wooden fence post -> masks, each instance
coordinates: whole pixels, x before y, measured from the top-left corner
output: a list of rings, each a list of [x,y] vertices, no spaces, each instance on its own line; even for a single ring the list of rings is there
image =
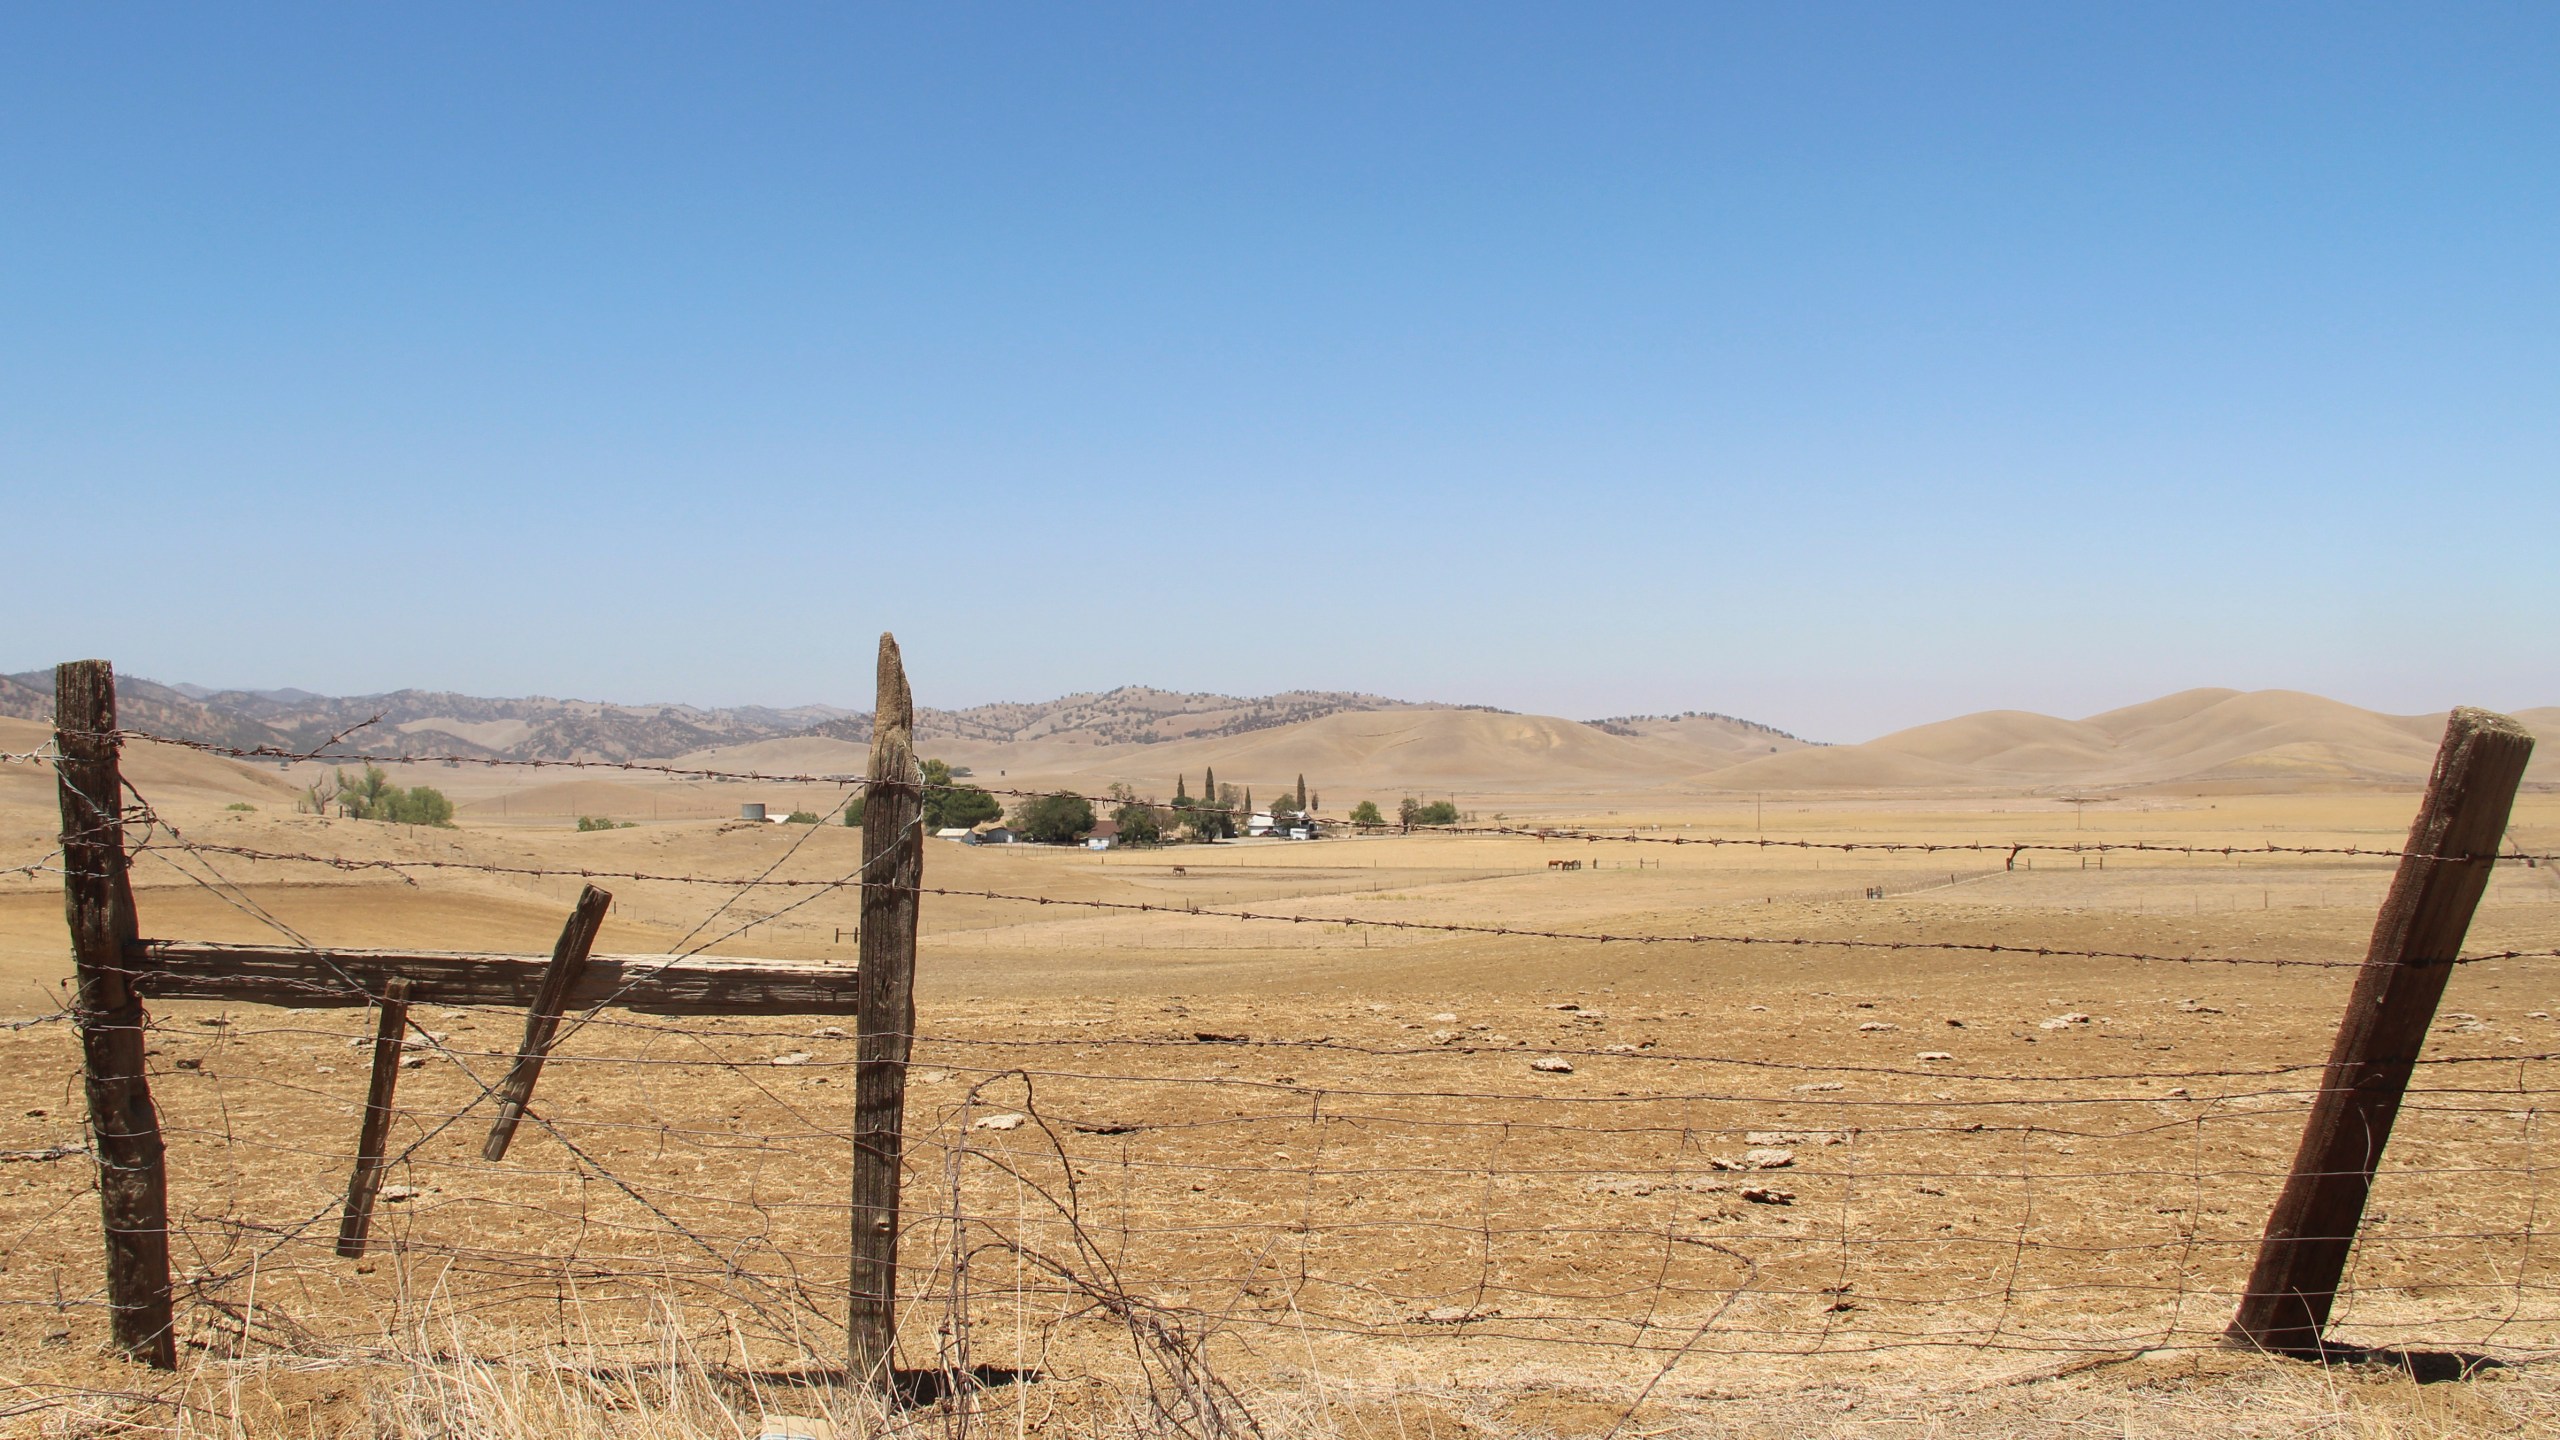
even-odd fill
[[[848,1326],[848,1369],[852,1381],[890,1388],[894,1383],[895,1312],[904,1100],[914,1024],[913,988],[921,878],[921,774],[912,751],[913,701],[895,640],[884,633],[878,653],[874,732],[862,812],[860,929],[858,934],[857,1023]]]
[[[355,1166],[351,1174],[335,1251],[343,1258],[361,1258],[365,1252],[373,1209],[383,1171],[413,984],[406,979],[394,979],[385,984],[374,1042],[368,1092]]]
[[[156,1368],[174,1369],[164,1146],[146,1076],[142,1005],[126,973],[125,945],[138,934],[121,828],[122,790],[114,674],[108,661],[92,660],[61,664],[55,671],[56,734],[66,913],[76,968],[79,1028],[90,1131],[97,1164],[113,1340],[130,1356]]]
[[[2323,1334],[2385,1144],[2474,911],[2485,889],[2533,743],[2531,732],[2507,717],[2475,709],[2453,711],[2430,781],[2343,1018],[2287,1184],[2270,1215],[2244,1298],[2227,1332],[2230,1338],[2277,1354],[2324,1355]]]
[[[497,1088],[498,1112],[483,1148],[484,1160],[494,1163],[503,1160],[541,1072],[571,990],[584,971],[612,896],[598,887],[587,884],[562,931],[533,1003],[529,1007],[524,1035],[511,1068]]]

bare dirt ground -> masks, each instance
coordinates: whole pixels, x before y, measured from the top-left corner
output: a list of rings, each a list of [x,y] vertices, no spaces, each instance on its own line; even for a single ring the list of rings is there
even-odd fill
[[[2507,1367],[2423,1387],[2390,1367],[2320,1370],[2217,1348],[2350,982],[2346,970],[1746,943],[1741,940],[1951,941],[2281,961],[2358,960],[2390,863],[2360,858],[2210,856],[1914,855],[1420,836],[1102,854],[928,846],[928,887],[1302,916],[1300,924],[927,895],[910,1123],[904,1355],[1037,1372],[989,1392],[978,1422],[1041,1435],[1207,1427],[1175,1373],[1196,1360],[1269,1435],[2549,1434],[2560,1422],[2560,1298],[2541,1176],[2560,1051],[2560,960],[2462,966],[2385,1169],[2335,1329],[2355,1344],[2494,1354]],[[483,1092],[511,1055],[520,1017],[426,1005],[374,1255],[348,1262],[329,1252],[365,1081],[366,1010],[155,1005],[152,1080],[169,1137],[184,1373],[174,1384],[111,1358],[71,1030],[53,1021],[0,1033],[0,1428],[35,1433],[754,1433],[757,1414],[830,1412],[847,1434],[885,1424],[793,1378],[840,1349],[851,1049],[842,1015],[682,1023],[610,1010],[564,1039],[509,1160],[482,1164]],[[1653,836],[2397,846],[2416,800],[2412,793],[2154,795],[2095,807],[1971,796],[1748,801],[1530,796],[1545,823],[1599,819]],[[437,831],[298,816],[281,784],[204,768],[136,779],[186,839],[241,849],[669,875],[838,879],[855,869],[859,832],[675,818],[592,835],[470,795],[461,829]],[[134,872],[146,935],[345,944],[542,951],[581,882],[448,870],[387,874],[146,849]],[[601,950],[852,958],[849,893],[619,880]],[[0,1013],[45,1016],[68,969],[56,880],[0,879]],[[2560,880],[2503,866],[2472,935],[2473,952],[2560,946]],[[48,776],[0,772],[0,864],[40,857],[54,825]],[[1610,943],[1365,927],[1365,919],[1724,941]],[[2526,795],[2514,835],[2536,849],[2560,837],[2560,796]],[[948,1428],[948,1407],[891,1418]]]

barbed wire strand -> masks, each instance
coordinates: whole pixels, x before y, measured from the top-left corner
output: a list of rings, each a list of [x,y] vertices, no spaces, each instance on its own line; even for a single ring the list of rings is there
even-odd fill
[[[915,894],[1120,913],[1172,915],[1278,924],[1356,927],[1385,930],[1606,944],[1767,946],[1894,952],[1946,952],[2186,964],[2355,969],[2362,961],[2159,953],[1981,941],[1877,940],[1848,937],[1778,936],[1728,932],[1659,933],[1567,931],[1530,927],[1391,919],[1340,915],[1301,915],[1168,903],[1051,896],[951,886],[916,886]],[[582,867],[529,866],[440,859],[361,859],[198,843],[199,851],[262,861],[323,866],[345,872],[431,870],[460,871],[520,877],[783,888],[823,891],[896,887],[859,878],[859,871],[833,878],[754,877],[742,879]],[[2444,963],[2461,964],[2560,957],[2560,948],[2490,952],[2454,957]]]

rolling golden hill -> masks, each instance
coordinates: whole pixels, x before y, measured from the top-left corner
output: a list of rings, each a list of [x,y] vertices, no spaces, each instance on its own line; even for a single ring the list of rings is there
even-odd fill
[[[1344,712],[1244,733],[1154,744],[1097,745],[1082,737],[992,743],[955,739],[926,745],[935,756],[972,769],[979,781],[1015,788],[1059,786],[1095,792],[1116,781],[1168,798],[1178,775],[1196,790],[1204,769],[1266,797],[1303,774],[1318,794],[1585,794],[1923,790],[2064,791],[2173,786],[2285,789],[2416,784],[2426,777],[2444,716],[2392,716],[2300,692],[2198,689],[2076,720],[2019,711],[1989,711],[1920,726],[1857,745],[1811,746],[1738,722],[1600,726],[1552,717],[1460,710]],[[865,758],[859,745],[810,737],[791,737],[697,753],[687,763],[795,771],[859,772]],[[2560,738],[2560,708],[2517,712],[2537,733]],[[2537,783],[2560,776],[2548,747],[2529,775]]]
[[[2114,789],[2169,785],[2210,785],[2281,789],[2337,785],[2412,784],[2424,781],[2445,723],[2443,713],[2397,717],[2298,692],[2196,689],[2074,721],[2019,711],[1983,712],[1900,731],[1860,745],[1817,749],[1764,757],[1691,777],[1714,789],[1799,790],[1952,787],[1999,789]],[[2540,735],[2560,738],[2560,710],[2542,708],[2517,714]],[[2551,779],[2554,758],[2545,746],[2528,778]]]
[[[2413,785],[2425,780],[2444,717],[2387,715],[2301,692],[2197,689],[2075,720],[2019,711],[1989,711],[1919,726],[1856,745],[1815,746],[1720,716],[1596,724],[1551,717],[1457,708],[1349,710],[1231,733],[1157,742],[1100,743],[1088,730],[1001,741],[948,735],[923,747],[994,788],[1068,788],[1095,794],[1117,782],[1169,799],[1178,777],[1196,792],[1206,771],[1268,799],[1301,777],[1338,812],[1354,799],[1420,795],[1686,795],[1918,791],[2062,793],[2172,787],[2271,791]],[[681,795],[642,774],[612,777],[469,767],[408,776],[450,789],[468,820],[557,812],[704,818],[732,812],[727,794]],[[129,747],[129,773],[142,789],[290,807],[302,775],[146,744]],[[807,732],[691,751],[675,763],[780,774],[858,775],[866,765],[865,744]],[[40,722],[0,718],[0,749],[30,750],[49,738]],[[2549,741],[2560,742],[2560,706],[2514,712]],[[2547,744],[2528,773],[2529,784],[2560,781],[2560,744]],[[10,789],[43,789],[42,771],[10,766]]]

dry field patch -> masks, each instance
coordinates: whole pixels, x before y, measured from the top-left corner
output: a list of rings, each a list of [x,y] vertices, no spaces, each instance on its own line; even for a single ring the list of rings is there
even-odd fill
[[[2042,852],[2012,871],[1998,858],[1421,836],[1113,854],[927,848],[929,888],[1182,907],[1183,914],[1072,909],[964,894],[926,896],[902,1262],[906,1357],[1037,1373],[982,1394],[974,1423],[1056,1435],[1245,1425],[1313,1435],[2204,1434],[2448,1435],[2551,1428],[2560,1314],[2542,1175],[2560,1037],[2560,961],[2517,959],[2462,967],[2386,1165],[2338,1324],[2358,1344],[2492,1353],[2509,1366],[2449,1385],[2232,1355],[2217,1346],[2347,989],[2346,970],[1729,943],[1644,944],[1371,928],[1374,920],[1616,934],[1975,943],[2329,963],[2358,959],[2390,865],[2356,858],[2109,855],[2104,871]],[[168,1135],[185,1351],[174,1381],[108,1360],[71,1030],[49,1021],[0,1032],[0,1425],[51,1433],[755,1434],[758,1415],[810,1415],[850,1432],[956,1424],[949,1404],[882,1417],[805,1380],[842,1348],[851,1043],[840,1015],[704,1022],[606,1011],[565,1038],[510,1159],[485,1165],[477,1145],[521,1017],[427,1003],[401,1093],[397,1164],[366,1261],[329,1251],[364,1086],[364,1010],[154,1005],[151,1072]],[[257,940],[271,917],[322,944],[542,950],[580,881],[459,869],[340,872],[293,862],[145,852],[135,872],[145,933]],[[240,784],[195,788],[169,775],[152,802],[188,839],[247,850],[659,875],[832,880],[857,864],[857,831],[680,820],[591,835],[509,821],[433,832],[228,807]],[[2114,816],[2030,799],[1812,801],[1764,809],[1762,837],[2396,845],[2411,795],[2165,797]],[[712,953],[850,960],[854,905],[843,892],[605,879],[618,899],[600,950],[665,952],[735,929]],[[39,1020],[66,962],[59,894],[41,874],[0,881],[0,977],[15,1015]],[[2474,951],[2560,945],[2560,887],[2546,870],[2505,867],[2474,929]],[[1658,836],[1732,834],[1733,806],[1587,796],[1576,814]],[[50,797],[14,781],[0,792],[6,858],[48,847]],[[2521,801],[2518,833],[2560,832],[2560,803]]]

